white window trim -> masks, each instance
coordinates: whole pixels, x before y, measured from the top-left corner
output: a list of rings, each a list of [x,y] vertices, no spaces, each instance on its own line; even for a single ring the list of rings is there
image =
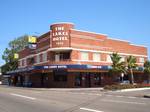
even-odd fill
[[[93,57],[92,57],[94,62],[100,62],[101,61],[101,57],[100,53],[93,53]]]
[[[145,61],[144,57],[140,57],[139,59],[139,63],[144,63]]]
[[[36,56],[36,63],[40,63],[40,54]]]
[[[42,54],[42,62],[46,62],[47,60],[47,52],[46,52]]]
[[[20,59],[19,60],[19,61],[24,59],[36,56],[41,54],[45,52],[59,50],[67,50],[65,49],[70,50],[75,50],[79,51],[83,52],[81,51],[86,52],[91,52],[102,53],[107,54],[111,54],[114,52],[106,51],[93,50],[81,49],[69,47],[61,47],[59,48],[50,48],[42,52],[36,54],[32,54]],[[117,53],[120,55],[128,56],[133,55],[131,56],[145,57],[147,58],[149,56],[145,55],[132,54],[124,53]]]
[[[80,59],[83,61],[88,61],[89,59],[89,53],[87,52],[80,52]],[[88,56],[85,56],[86,55]],[[86,60],[86,58],[87,58],[87,59]]]
[[[107,54],[106,61],[112,63],[111,56],[110,54]]]

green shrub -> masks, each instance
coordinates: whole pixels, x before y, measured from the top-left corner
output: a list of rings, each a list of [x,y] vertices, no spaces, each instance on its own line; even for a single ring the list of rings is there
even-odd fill
[[[130,84],[121,84],[123,85],[119,84],[115,84],[117,85],[108,85],[104,86],[104,89],[107,90],[118,90],[125,89],[136,88],[149,87],[150,87],[150,85],[146,86],[148,85],[138,84],[134,85]]]

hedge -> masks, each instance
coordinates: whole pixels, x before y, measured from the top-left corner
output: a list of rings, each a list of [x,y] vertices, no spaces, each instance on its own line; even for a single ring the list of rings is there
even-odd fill
[[[118,84],[116,85],[108,85],[104,86],[104,89],[107,90],[119,90],[124,89],[137,88],[150,87],[150,84],[134,84],[136,85],[128,84],[121,84],[123,85]]]

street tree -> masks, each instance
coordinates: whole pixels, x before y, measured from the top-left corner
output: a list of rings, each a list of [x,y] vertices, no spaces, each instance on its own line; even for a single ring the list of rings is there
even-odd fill
[[[112,67],[110,70],[111,74],[112,72],[113,79],[117,77],[119,75],[120,77],[121,73],[126,73],[125,68],[125,62],[124,62],[120,59],[122,58],[118,53],[114,53],[112,54],[111,55],[111,59],[112,63],[111,67]]]
[[[133,84],[134,84],[134,80],[133,69],[135,69],[137,66],[136,62],[136,58],[132,56],[130,56],[127,58],[126,65],[127,69],[130,75],[130,83]]]
[[[9,42],[8,46],[9,47],[5,49],[3,53],[2,58],[5,62],[5,63],[1,68],[3,73],[6,73],[8,71],[15,70],[18,66],[18,59],[16,59],[14,58],[14,54],[25,48],[28,44],[28,35],[24,35],[22,36],[21,36]]]
[[[147,80],[149,84],[150,82],[150,61],[148,59],[146,62],[145,60],[144,67],[144,71],[147,75],[148,76],[148,80]]]

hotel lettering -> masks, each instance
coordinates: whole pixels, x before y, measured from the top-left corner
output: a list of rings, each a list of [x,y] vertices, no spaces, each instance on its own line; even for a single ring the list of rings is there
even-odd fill
[[[52,43],[53,47],[61,47],[65,46],[66,48],[69,44],[69,32],[65,26],[54,26],[52,29]]]

